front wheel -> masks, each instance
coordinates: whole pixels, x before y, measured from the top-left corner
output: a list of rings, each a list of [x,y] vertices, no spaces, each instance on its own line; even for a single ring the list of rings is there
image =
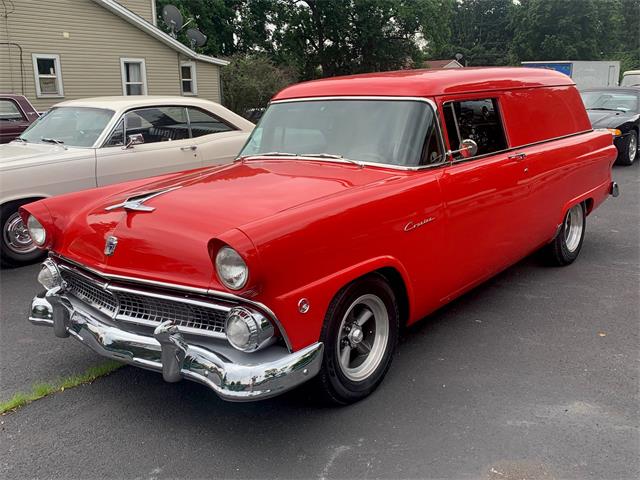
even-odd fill
[[[378,275],[370,275],[348,285],[339,292],[331,303],[326,315],[321,337],[325,347],[322,370],[316,380],[326,399],[332,403],[345,404],[356,402],[373,392],[381,382],[390,366],[398,340],[399,322],[398,308],[394,293],[384,278]]]
[[[569,209],[566,214],[562,224],[555,238],[546,248],[546,255],[552,265],[563,266],[573,263],[579,254],[583,243],[585,233],[586,221],[586,214],[584,204],[580,203]]]
[[[18,213],[18,208],[22,204],[18,202],[14,202],[3,205],[0,209],[0,223],[2,230],[2,235],[0,241],[0,264],[3,268],[8,267],[15,267],[33,263],[41,259],[44,254],[38,249],[31,239],[26,227]]]

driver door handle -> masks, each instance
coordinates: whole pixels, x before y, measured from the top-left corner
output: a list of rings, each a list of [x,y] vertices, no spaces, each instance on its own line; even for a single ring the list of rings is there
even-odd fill
[[[525,159],[527,155],[524,153],[518,153],[508,156],[509,159],[522,160],[524,160]]]
[[[189,146],[182,147],[179,149],[183,151],[190,150],[194,151],[198,148],[197,147],[196,145],[193,145]]]

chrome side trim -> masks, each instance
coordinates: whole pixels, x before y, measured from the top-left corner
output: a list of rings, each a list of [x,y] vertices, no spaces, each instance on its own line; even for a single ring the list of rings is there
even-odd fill
[[[289,352],[293,352],[292,345],[282,324],[272,310],[263,303],[254,301],[238,295],[216,290],[191,287],[183,285],[149,280],[132,277],[104,273],[81,264],[56,253],[50,251],[49,256],[74,265],[80,269],[84,269],[100,277],[112,280],[119,280],[127,282],[160,287],[188,292],[196,293],[207,296],[218,298],[252,306],[262,311],[276,324]]]
[[[498,151],[472,157],[469,158],[457,159],[450,163],[453,165],[490,157],[491,156],[507,153],[514,151],[519,150],[530,147],[548,143],[555,141],[573,137],[593,132],[595,130],[591,129],[562,136],[531,143]]]

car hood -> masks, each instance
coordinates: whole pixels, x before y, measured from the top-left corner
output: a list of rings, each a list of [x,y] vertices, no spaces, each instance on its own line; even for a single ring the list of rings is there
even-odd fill
[[[0,170],[18,168],[46,163],[79,155],[82,156],[87,154],[88,149],[71,147],[67,148],[55,144],[41,143],[27,143],[14,141],[9,143],[0,145]]]
[[[56,245],[56,250],[63,255],[113,274],[165,281],[200,287],[209,286],[213,270],[208,250],[209,241],[231,231],[241,232],[243,225],[330,195],[335,195],[355,187],[381,181],[396,176],[392,171],[375,168],[360,168],[356,165],[324,162],[276,159],[267,161],[248,161],[189,173],[150,183],[106,197],[102,196],[84,207],[65,229],[62,245]],[[159,194],[143,202],[144,206],[153,208],[153,212],[131,211],[121,207],[109,208],[132,197],[157,192]],[[110,234],[118,238],[116,251],[110,256],[104,255],[105,241]]]
[[[588,110],[587,112],[593,128],[615,128],[624,123],[634,119],[639,115],[633,112],[610,111],[606,110]]]

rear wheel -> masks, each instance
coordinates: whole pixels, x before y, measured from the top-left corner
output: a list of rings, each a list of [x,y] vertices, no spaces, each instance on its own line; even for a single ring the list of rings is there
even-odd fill
[[[31,239],[26,227],[18,213],[18,209],[22,204],[27,202],[11,202],[0,207],[0,224],[2,229],[2,233],[0,241],[0,264],[3,268],[8,267],[15,267],[33,263],[39,260],[44,256],[43,252],[38,249]]]
[[[316,379],[325,398],[332,403],[341,404],[353,403],[365,397],[375,390],[384,377],[391,363],[398,339],[399,323],[398,307],[392,290],[384,279],[378,275],[370,275],[354,282],[341,290],[336,296],[329,307],[321,335],[321,339],[325,346],[322,371]]]
[[[619,164],[629,166],[633,164],[636,159],[638,155],[638,133],[632,130],[627,136],[624,140],[622,148],[619,153],[617,161]]]
[[[584,204],[581,203],[569,209],[555,238],[546,248],[547,257],[553,265],[564,266],[573,263],[579,254],[581,249],[585,234],[586,220],[586,214]]]

